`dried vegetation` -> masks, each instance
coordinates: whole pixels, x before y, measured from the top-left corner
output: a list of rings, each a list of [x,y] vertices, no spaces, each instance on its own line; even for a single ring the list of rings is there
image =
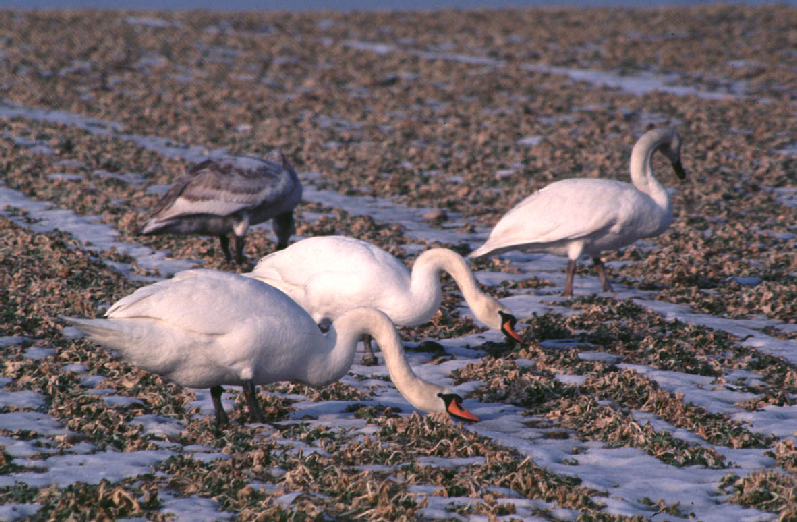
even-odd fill
[[[797,289],[795,207],[782,204],[797,180],[795,155],[778,152],[794,146],[796,9],[773,5],[757,7],[714,6],[653,10],[555,9],[487,12],[270,14],[158,13],[165,26],[130,23],[125,12],[0,11],[0,91],[7,102],[77,113],[122,124],[126,133],[163,136],[184,143],[260,156],[279,146],[300,171],[320,173],[307,183],[343,194],[389,197],[401,204],[439,209],[430,223],[446,228],[452,214],[465,218],[461,233],[492,224],[522,198],[551,181],[573,176],[625,178],[633,138],[652,125],[677,125],[685,143],[683,154],[690,180],[677,186],[674,226],[662,236],[608,257],[630,262],[610,271],[611,277],[666,302],[687,304],[700,313],[738,319],[766,317],[794,324]],[[36,391],[48,399],[43,410],[76,434],[56,442],[66,454],[81,443],[128,452],[171,444],[204,446],[224,456],[206,461],[181,452],[157,465],[154,474],[120,481],[37,489],[20,485],[0,490],[0,503],[39,502],[45,506],[32,519],[93,520],[140,516],[165,521],[164,495],[207,497],[244,520],[351,518],[405,520],[421,516],[431,497],[478,498],[453,506],[451,515],[513,516],[512,495],[580,511],[584,520],[613,520],[600,503],[605,493],[583,487],[575,477],[555,474],[515,451],[450,421],[360,403],[373,398],[368,391],[341,383],[319,390],[288,384],[269,385],[259,397],[272,427],[248,427],[236,408],[231,429],[220,432],[190,404],[195,394],[137,370],[82,340],[64,337],[62,315],[93,316],[138,286],[105,263],[127,263],[137,275],[154,275],[114,252],[90,254],[68,234],[32,232],[37,217],[17,208],[0,220],[0,335],[26,338],[21,343],[1,346],[0,372],[9,391]],[[596,297],[557,303],[576,313],[525,318],[527,347],[479,346],[491,354],[454,372],[457,382],[482,381],[471,397],[520,407],[543,436],[638,448],[668,465],[732,467],[716,447],[753,448],[772,453],[774,467],[739,477],[731,469],[720,487],[733,503],[779,514],[783,520],[797,517],[794,445],[694,404],[624,364],[705,377],[713,388],[752,394],[737,405],[751,411],[795,404],[797,381],[794,364],[742,345],[739,338],[710,328],[668,320],[635,303]],[[157,186],[169,184],[186,166],[186,161],[143,148],[123,134],[16,117],[1,120],[0,171],[4,185],[82,215],[95,215],[118,230],[121,238],[225,270],[215,238],[138,237],[134,234],[159,196]],[[411,264],[410,239],[401,226],[305,201],[298,208],[298,235],[346,234],[374,242]],[[538,65],[674,75],[672,82],[731,94],[720,101],[655,92],[641,96],[580,83]],[[443,309],[429,324],[401,330],[406,339],[418,341],[467,335],[482,330],[456,311],[461,299],[448,280]],[[351,401],[348,412],[374,430],[369,435],[311,420],[288,421],[300,396],[316,401]],[[160,415],[184,424],[179,436],[156,436],[129,422],[142,414]],[[113,405],[91,392],[78,375],[61,369],[71,363],[106,379],[95,386],[134,400]],[[556,292],[549,281],[532,277],[490,290],[502,297],[525,291]],[[272,238],[261,230],[248,235],[246,254],[253,261],[273,249]],[[0,450],[0,475],[33,469],[32,463]],[[477,458],[455,468],[422,464],[420,457]],[[359,49],[352,42],[390,42],[397,50],[383,54]],[[473,264],[481,270],[517,272],[505,261],[490,258]],[[679,506],[648,499],[651,510],[685,517]],[[57,349],[41,360],[24,357],[30,347]],[[570,338],[569,347],[544,348],[539,341]],[[795,331],[769,326],[768,335],[794,339]],[[612,353],[614,360],[589,360],[581,352]],[[37,435],[3,428],[2,434],[22,440]],[[660,160],[654,165],[667,185],[674,184]],[[472,62],[444,59],[456,53],[480,57]],[[727,378],[733,372],[758,375],[756,379]],[[289,508],[276,499],[297,492]],[[551,509],[540,507],[534,514],[551,518]],[[540,136],[538,145],[523,144],[529,136]],[[579,376],[578,385],[556,377]]]

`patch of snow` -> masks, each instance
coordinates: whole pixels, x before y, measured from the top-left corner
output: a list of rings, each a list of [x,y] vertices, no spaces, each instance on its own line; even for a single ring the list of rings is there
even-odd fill
[[[34,516],[41,508],[43,504],[35,503],[28,504],[10,504],[0,505],[0,520],[11,522],[19,519]]]
[[[33,488],[41,488],[56,484],[60,487],[66,487],[77,482],[83,482],[96,485],[104,479],[114,482],[150,472],[152,466],[158,462],[172,455],[172,452],[163,450],[147,451],[122,452],[110,451],[86,455],[53,455],[42,462],[46,469],[35,472],[25,472],[17,473],[12,476],[0,476],[0,487],[8,487],[20,482],[24,483]]]
[[[131,25],[137,25],[156,28],[162,28],[171,27],[176,24],[161,18],[144,16],[129,16],[124,19],[124,23]]]
[[[137,417],[129,423],[135,425],[139,424],[143,426],[143,432],[148,434],[157,435],[162,437],[173,438],[179,437],[182,432],[185,428],[185,423],[181,420],[163,416],[150,414],[145,414]]]
[[[174,518],[169,518],[173,522],[222,522],[235,519],[235,513],[221,511],[222,505],[213,499],[200,497],[177,498],[160,491],[159,496],[162,503],[161,513],[170,515]]]
[[[23,356],[25,359],[34,360],[38,360],[55,354],[57,349],[51,348],[45,348],[37,346],[33,346],[28,348],[25,352]]]

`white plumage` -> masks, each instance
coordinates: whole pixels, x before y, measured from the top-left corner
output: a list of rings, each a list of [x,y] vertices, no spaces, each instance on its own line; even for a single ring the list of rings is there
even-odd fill
[[[411,273],[403,263],[387,252],[369,243],[352,238],[339,236],[322,236],[302,240],[285,249],[262,258],[251,273],[244,274],[277,287],[289,295],[306,310],[319,323],[334,320],[350,309],[361,306],[374,307],[386,313],[396,325],[411,326],[429,321],[439,309],[442,298],[439,274],[444,271],[450,274],[459,286],[467,303],[479,321],[520,342],[520,338],[514,330],[515,318],[495,299],[481,292],[467,263],[459,254],[447,249],[431,249],[418,256]]]
[[[612,291],[600,256],[601,252],[621,248],[641,238],[656,236],[665,231],[672,222],[672,207],[668,193],[655,177],[651,167],[651,157],[655,151],[660,151],[671,161],[676,174],[682,179],[686,176],[680,162],[680,137],[674,129],[657,129],[646,132],[633,147],[630,163],[631,184],[605,179],[569,179],[553,183],[526,198],[504,215],[494,228],[486,243],[471,253],[469,257],[477,257],[514,250],[561,255],[569,258],[566,282],[563,295],[572,296],[573,280],[576,260],[583,255],[591,256],[600,275],[604,291]]]
[[[243,264],[244,237],[249,227],[273,218],[274,230],[278,239],[278,248],[285,248],[294,230],[293,209],[301,201],[302,187],[294,169],[279,151],[272,151],[266,159],[244,156],[234,156],[211,159],[194,166],[177,179],[156,206],[151,217],[139,232],[143,234],[159,234],[168,233],[217,235],[220,239],[221,246],[227,261],[231,261],[227,234],[233,233],[236,240],[236,261]]]
[[[227,418],[220,401],[223,385],[243,385],[251,415],[258,423],[264,420],[255,397],[254,385],[287,380],[320,386],[333,382],[346,374],[353,362],[357,342],[363,334],[373,335],[383,348],[388,371],[397,389],[414,406],[426,412],[446,412],[464,420],[479,420],[461,407],[461,399],[450,390],[419,379],[407,363],[395,328],[385,314],[370,308],[354,308],[336,319],[327,334],[322,334],[316,323],[304,310],[281,291],[252,279],[225,272],[208,270],[192,270],[178,273],[174,278],[144,287],[117,302],[106,313],[107,319],[67,318],[95,342],[118,351],[135,366],[160,375],[183,386],[211,389],[217,422],[225,425]]]

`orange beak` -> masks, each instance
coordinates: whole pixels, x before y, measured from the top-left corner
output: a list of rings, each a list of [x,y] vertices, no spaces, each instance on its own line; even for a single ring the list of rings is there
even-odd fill
[[[460,402],[457,400],[452,400],[447,408],[447,412],[453,417],[466,422],[479,422],[479,418],[474,415],[462,407]]]
[[[515,330],[511,321],[507,319],[503,324],[502,330],[505,334],[514,339],[517,343],[522,345],[523,341]]]

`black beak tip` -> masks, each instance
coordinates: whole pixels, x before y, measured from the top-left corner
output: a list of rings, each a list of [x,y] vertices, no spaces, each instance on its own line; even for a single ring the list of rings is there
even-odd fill
[[[680,161],[681,160],[674,162],[672,165],[675,172],[678,177],[678,178],[682,180],[686,178],[686,173]]]

